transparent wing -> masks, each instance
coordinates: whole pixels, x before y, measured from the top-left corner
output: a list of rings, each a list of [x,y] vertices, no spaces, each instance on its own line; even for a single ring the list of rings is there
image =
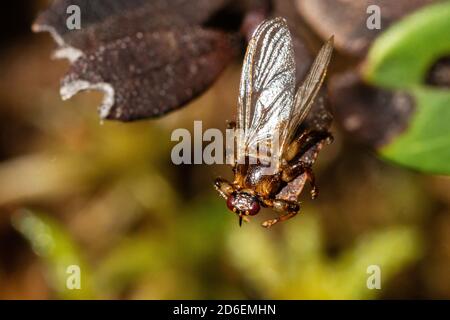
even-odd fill
[[[293,115],[290,120],[288,132],[289,132],[289,137],[285,140],[286,144],[280,146],[283,150],[292,139],[298,127],[305,119],[309,112],[326,76],[328,66],[330,62],[333,50],[333,38],[332,36],[321,49],[316,58],[307,76],[303,83],[299,88],[295,97],[294,109],[293,110]]]
[[[285,20],[281,18],[276,18],[264,22],[257,28],[250,42],[246,54],[241,79],[238,107],[237,128],[241,130],[241,135],[238,139],[239,148],[247,152],[263,146],[270,148],[275,137],[280,145],[287,137],[286,129],[293,111],[295,82],[295,62],[291,36]],[[271,155],[279,158],[280,152]]]

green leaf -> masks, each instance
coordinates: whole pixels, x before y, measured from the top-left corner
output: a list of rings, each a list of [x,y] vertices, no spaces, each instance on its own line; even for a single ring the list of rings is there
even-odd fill
[[[450,93],[422,88],[413,90],[417,106],[417,110],[407,132],[398,137],[395,141],[381,150],[383,156],[405,166],[432,173],[441,174],[450,174]]]
[[[15,215],[13,219],[13,225],[30,243],[34,252],[43,260],[46,268],[46,275],[50,285],[55,291],[58,297],[62,299],[90,299],[95,298],[92,282],[89,269],[81,257],[81,255],[74,242],[66,230],[50,217],[32,212],[24,209],[23,211]],[[71,277],[78,271],[73,271],[74,266],[79,270],[80,288],[70,285]]]
[[[405,91],[415,99],[415,113],[411,120],[408,128],[380,151],[385,158],[411,168],[427,172],[441,174],[450,174],[450,90],[426,86],[424,82],[429,69],[440,58],[450,55],[450,0],[427,7],[407,17],[382,34],[376,41],[370,51],[363,71],[363,75],[367,82],[384,88]]]

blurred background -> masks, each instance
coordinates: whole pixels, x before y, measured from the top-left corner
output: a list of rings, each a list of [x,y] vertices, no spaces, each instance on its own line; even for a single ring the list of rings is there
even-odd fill
[[[371,150],[347,138],[338,125],[331,128],[336,141],[323,150],[315,167],[320,196],[313,202],[306,191],[302,196],[303,209],[301,215],[268,231],[259,224],[274,214],[267,210],[241,228],[213,187],[212,182],[218,176],[231,177],[231,169],[225,166],[173,165],[170,158],[171,150],[175,143],[170,141],[171,132],[177,128],[193,129],[193,120],[202,120],[204,128],[225,128],[225,121],[234,118],[242,57],[236,58],[210,90],[184,108],[160,119],[125,124],[111,121],[100,122],[95,108],[103,97],[97,93],[83,93],[64,103],[59,96],[59,80],[68,68],[69,62],[49,58],[55,46],[49,34],[32,34],[29,27],[37,13],[48,5],[49,1],[23,0],[8,3],[8,8],[1,9],[0,66],[0,299],[341,299],[450,298],[450,178],[417,173],[382,160]],[[71,264],[81,267],[81,290],[66,289],[67,269]],[[381,269],[381,290],[369,290],[366,284],[369,265],[379,265]]]

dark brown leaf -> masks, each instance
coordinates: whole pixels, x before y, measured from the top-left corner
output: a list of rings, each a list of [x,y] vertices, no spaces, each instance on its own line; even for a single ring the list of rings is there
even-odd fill
[[[38,17],[32,28],[36,31],[50,31],[59,46],[56,56],[70,59],[73,63],[69,73],[62,81],[61,95],[65,98],[69,98],[81,90],[94,89],[105,91],[104,102],[100,109],[102,118],[127,121],[159,116],[180,107],[206,90],[215,80],[239,48],[238,44],[230,34],[205,28],[201,25],[229,0],[95,0],[60,0],[54,2],[52,6]],[[66,10],[69,5],[78,5],[81,9],[82,30],[69,31],[66,26],[67,15]]]
[[[95,50],[88,52],[74,63],[69,73],[62,81],[61,95],[65,98],[69,98],[79,91],[89,89],[99,89],[105,91],[105,99],[100,111],[102,119],[119,119],[123,121],[127,121],[160,116],[181,106],[204,91],[214,80],[233,56],[233,48],[229,35],[218,31],[205,30],[199,27],[191,27],[180,29],[169,29],[165,31],[142,33],[129,37],[111,42]]]
[[[364,56],[367,51],[370,44],[378,35],[389,27],[394,22],[423,6],[438,1],[436,0],[333,0],[296,0],[298,11],[313,28],[324,40],[335,34],[335,45],[337,49],[345,53],[357,56]],[[371,5],[378,5],[381,10],[381,29],[370,30],[367,26],[367,20],[371,14],[367,13],[367,8]]]
[[[333,108],[333,112],[337,121],[351,136],[355,140],[366,145],[377,148],[389,143],[392,139],[405,130],[414,111],[414,101],[412,97],[405,93],[397,91],[392,92],[364,84],[357,73],[349,72],[344,74],[333,77],[330,83],[330,97]]]
[[[445,88],[450,88],[450,57],[445,57],[438,60],[438,62],[433,65],[427,75],[426,79],[426,83],[429,85]]]
[[[86,49],[85,45],[89,39],[94,43],[105,42],[127,36],[140,31],[146,31],[170,27],[176,24],[196,25],[205,22],[213,13],[226,4],[229,0],[109,0],[57,0],[45,11],[39,15],[33,26],[34,31],[51,31],[60,46],[67,45],[82,50]],[[67,14],[66,10],[71,5],[80,6],[82,26],[81,30],[69,30],[66,25]]]

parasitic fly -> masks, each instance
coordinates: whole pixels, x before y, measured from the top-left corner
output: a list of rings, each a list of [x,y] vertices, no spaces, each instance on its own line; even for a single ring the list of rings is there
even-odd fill
[[[322,47],[302,84],[295,93],[295,65],[292,38],[286,22],[282,17],[262,22],[255,31],[249,43],[243,65],[238,102],[237,121],[228,124],[236,133],[237,155],[233,162],[234,181],[231,183],[221,178],[216,179],[215,186],[220,195],[226,199],[227,207],[238,216],[240,225],[259,212],[261,207],[272,208],[278,213],[278,217],[265,221],[262,225],[268,228],[279,222],[287,220],[295,216],[300,210],[298,198],[307,180],[311,185],[311,195],[314,200],[318,193],[315,183],[312,168],[315,159],[324,142],[331,143],[332,137],[328,130],[306,130],[301,126],[309,112],[324,80],[333,50],[333,37]]]

